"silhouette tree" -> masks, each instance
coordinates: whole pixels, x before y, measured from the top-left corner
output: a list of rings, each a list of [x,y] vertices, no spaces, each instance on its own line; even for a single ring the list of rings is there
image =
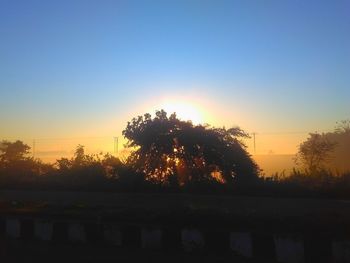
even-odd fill
[[[123,132],[124,136],[128,141],[126,146],[134,148],[127,162],[137,171],[145,173],[147,179],[162,183],[169,183],[169,179],[177,178],[181,185],[189,182],[210,181],[214,180],[223,183],[244,182],[250,182],[256,179],[259,171],[258,167],[246,150],[246,148],[240,138],[249,137],[244,131],[237,127],[229,129],[221,128],[214,128],[207,125],[193,125],[191,122],[178,119],[175,113],[171,114],[169,118],[164,110],[156,111],[156,116],[152,119],[151,115],[147,113],[132,119]]]
[[[304,142],[300,144],[296,159],[297,163],[299,161],[311,172],[315,172],[319,170],[324,168],[325,163],[330,160],[330,154],[334,149],[336,143],[330,141],[326,135],[327,134],[310,133],[308,139]]]
[[[14,142],[4,141],[0,142],[0,173],[5,181],[22,180],[24,177],[26,181],[30,176],[41,175],[47,172],[51,168],[50,165],[44,164],[39,160],[34,159],[28,155],[30,152],[30,147],[21,141],[18,140]]]
[[[103,165],[102,161],[99,156],[100,155],[86,154],[85,151],[84,146],[79,144],[76,148],[73,157],[69,159],[67,158],[62,158],[57,160],[56,163],[57,170],[56,171],[56,175],[61,177],[60,178],[59,182],[63,187],[72,188],[70,187],[87,190],[101,187],[106,186],[107,180],[107,173],[106,169]]]
[[[335,133],[336,131],[336,133],[345,134],[350,134],[350,120],[343,120],[341,121],[336,123]]]
[[[22,141],[17,140],[16,142],[2,141],[0,144],[0,161],[3,163],[8,163],[16,161],[21,161],[26,160],[28,159],[27,155],[29,154],[30,147],[22,142]]]
[[[84,146],[79,144],[76,148],[74,154],[73,158],[69,159],[67,158],[63,158],[56,160],[56,164],[59,169],[63,171],[66,171],[71,169],[75,169],[96,165],[102,165],[101,161],[98,155],[91,155],[85,154],[85,151]]]

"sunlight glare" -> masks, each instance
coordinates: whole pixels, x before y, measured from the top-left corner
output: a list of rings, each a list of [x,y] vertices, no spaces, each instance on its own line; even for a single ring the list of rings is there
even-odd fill
[[[204,118],[203,113],[200,109],[199,107],[194,104],[189,102],[177,101],[170,101],[172,102],[167,101],[169,102],[164,102],[160,107],[160,109],[164,109],[169,115],[175,112],[178,118],[185,121],[191,121],[195,124],[201,124],[204,122]]]

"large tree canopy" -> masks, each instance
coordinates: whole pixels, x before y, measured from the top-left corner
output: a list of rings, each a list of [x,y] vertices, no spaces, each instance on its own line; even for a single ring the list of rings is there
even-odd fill
[[[129,161],[137,171],[145,173],[147,179],[165,183],[171,178],[176,177],[181,184],[191,181],[216,180],[223,183],[231,183],[235,181],[243,181],[248,182],[254,180],[258,175],[258,167],[246,150],[245,146],[240,139],[248,136],[244,131],[237,127],[229,129],[221,128],[214,128],[207,125],[194,125],[190,122],[183,121],[177,118],[175,112],[168,117],[166,111],[162,110],[156,112],[156,116],[152,119],[151,115],[147,113],[131,120],[128,124],[123,134],[128,141],[127,146],[133,148]]]

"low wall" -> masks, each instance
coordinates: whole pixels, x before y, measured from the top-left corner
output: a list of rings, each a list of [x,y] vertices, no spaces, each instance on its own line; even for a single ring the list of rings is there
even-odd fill
[[[270,233],[260,230],[221,229],[217,227],[209,228],[199,228],[186,225],[180,226],[143,224],[98,220],[96,222],[92,221],[60,219],[50,220],[38,217],[21,217],[9,216],[0,218],[0,234],[11,240],[15,240],[60,243],[68,244],[72,243],[87,244],[95,243],[118,247],[126,247],[136,249],[152,250],[163,249],[181,249],[188,252],[207,250],[220,251],[228,251],[243,258],[274,262],[291,263],[326,262],[339,263],[350,262],[350,239],[334,237],[328,234],[292,233]]]

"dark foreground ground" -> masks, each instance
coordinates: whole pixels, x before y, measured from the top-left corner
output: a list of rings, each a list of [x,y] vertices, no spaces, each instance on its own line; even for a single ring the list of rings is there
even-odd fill
[[[213,263],[216,262],[234,262],[238,263],[253,262],[258,262],[251,259],[245,259],[230,252],[220,253],[208,253],[204,251],[188,253],[181,251],[163,251],[155,250],[151,251],[119,248],[104,246],[74,245],[39,244],[21,243],[19,242],[15,243],[2,245],[2,249],[0,262],[13,263],[23,262],[44,263],[82,262],[86,263],[91,262],[103,263],[108,262],[123,262],[162,263],[166,262],[173,263],[178,263],[182,262],[186,263],[203,262]]]
[[[293,230],[313,229],[312,228],[343,233],[350,230],[350,200],[291,198],[280,198],[249,196],[201,195],[175,194],[144,194],[130,193],[126,194],[93,192],[56,192],[34,191],[0,191],[0,214],[37,214],[51,216],[60,216],[89,218],[116,218],[120,220],[143,222],[179,223],[184,222],[195,225],[208,225],[219,224],[223,227],[235,225],[251,227]]]
[[[141,227],[156,226],[166,229],[181,229],[188,227],[197,228],[205,232],[215,231],[228,233],[238,231],[245,231],[255,233],[257,242],[263,247],[267,236],[278,235],[301,235],[304,239],[306,252],[311,251],[311,259],[304,262],[336,262],[329,260],[331,240],[341,239],[350,240],[350,201],[342,200],[291,198],[277,198],[250,196],[202,195],[174,194],[130,194],[82,192],[0,191],[0,218],[20,218],[25,221],[29,218],[43,218],[49,221],[67,221],[98,224],[103,223],[117,222],[121,225],[132,227],[136,226]],[[37,240],[11,239],[4,235],[0,235],[0,262],[238,262],[278,262],[274,260],[265,261],[257,258],[244,258],[227,249],[217,251],[204,249],[197,251],[186,252],[180,249],[168,249],[148,250],[125,247],[117,247],[94,241],[83,244],[44,242]],[[216,244],[216,238],[211,238],[211,245]],[[229,242],[224,242],[227,247]]]

